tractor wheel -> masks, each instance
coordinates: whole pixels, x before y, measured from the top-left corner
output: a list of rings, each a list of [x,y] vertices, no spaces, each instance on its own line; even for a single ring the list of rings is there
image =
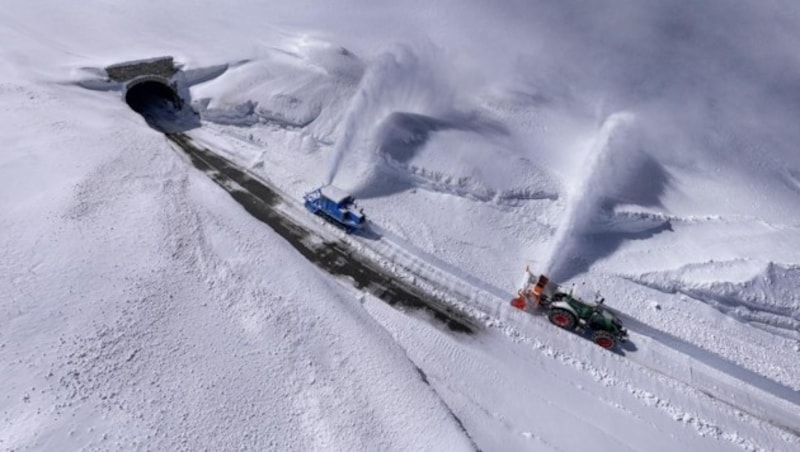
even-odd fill
[[[565,329],[570,330],[574,329],[576,322],[576,317],[569,311],[565,309],[559,308],[555,308],[550,311],[548,317],[550,322],[560,327]]]
[[[616,344],[616,340],[614,336],[610,333],[602,330],[598,330],[593,333],[592,338],[593,342],[604,348],[608,349],[612,349]]]

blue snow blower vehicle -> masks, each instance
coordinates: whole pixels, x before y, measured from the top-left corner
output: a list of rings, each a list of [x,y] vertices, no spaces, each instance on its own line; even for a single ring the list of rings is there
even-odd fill
[[[348,234],[362,229],[366,223],[366,218],[363,213],[362,209],[358,208],[352,195],[332,185],[326,185],[304,195],[304,205],[310,212],[321,216],[331,222],[345,229]]]

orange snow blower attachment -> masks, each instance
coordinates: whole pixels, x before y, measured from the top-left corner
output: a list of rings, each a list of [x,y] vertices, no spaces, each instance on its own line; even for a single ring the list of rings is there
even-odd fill
[[[511,300],[511,305],[516,308],[521,310],[525,310],[526,306],[526,301],[524,296],[522,290],[518,290],[518,296]]]
[[[526,270],[526,280],[522,289],[518,290],[517,297],[511,300],[511,305],[516,308],[524,311],[530,302],[536,309],[540,306],[544,290],[549,281],[547,277],[543,275],[539,276],[536,284],[532,284],[533,276],[527,267]]]

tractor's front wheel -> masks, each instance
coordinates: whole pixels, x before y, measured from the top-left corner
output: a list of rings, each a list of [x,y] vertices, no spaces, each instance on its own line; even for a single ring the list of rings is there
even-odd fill
[[[577,320],[574,314],[569,311],[565,309],[559,308],[555,308],[550,311],[548,318],[550,322],[560,327],[565,329],[570,330],[574,329],[576,324]]]
[[[598,330],[593,333],[592,338],[593,342],[602,347],[606,349],[612,349],[616,344],[616,340],[614,336],[610,333],[602,330]]]

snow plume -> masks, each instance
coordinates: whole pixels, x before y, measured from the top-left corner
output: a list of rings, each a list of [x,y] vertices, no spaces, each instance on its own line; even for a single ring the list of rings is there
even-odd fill
[[[342,130],[334,150],[326,183],[332,183],[346,155],[355,152],[359,153],[364,151],[364,147],[368,147],[378,125],[393,112],[406,112],[436,116],[449,110],[452,104],[452,91],[440,75],[444,72],[439,70],[436,63],[438,51],[431,46],[420,46],[413,49],[405,45],[397,45],[393,49],[378,56],[368,67],[346,113]]]
[[[589,146],[586,156],[575,171],[572,185],[568,187],[566,212],[557,230],[545,259],[544,272],[557,280],[564,279],[569,272],[570,260],[577,255],[578,238],[592,229],[592,223],[615,197],[619,198],[627,182],[641,165],[643,155],[638,148],[638,142],[633,133],[635,116],[628,112],[618,112],[612,114],[605,119]]]

